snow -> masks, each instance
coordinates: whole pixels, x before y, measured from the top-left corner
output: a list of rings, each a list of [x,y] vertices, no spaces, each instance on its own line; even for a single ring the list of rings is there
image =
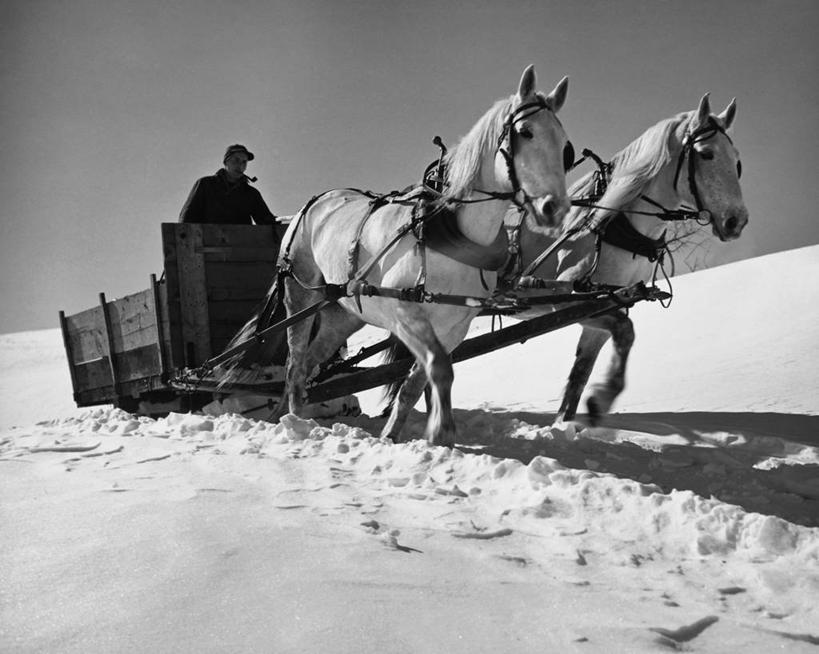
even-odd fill
[[[579,330],[567,329],[457,365],[453,397],[460,434],[457,449],[434,448],[419,440],[396,444],[378,439],[380,418],[304,419],[286,415],[278,425],[239,416],[176,414],[154,420],[107,407],[75,409],[58,330],[0,335],[0,651],[29,652],[528,652],[813,651],[819,639],[819,379],[817,364],[819,245],[675,278],[672,308],[646,303],[632,309],[637,335],[626,391],[603,426],[551,425]],[[376,391],[360,395],[364,411],[376,412]],[[424,416],[414,414],[407,434],[420,436]],[[487,330],[488,321],[478,320],[472,331]],[[368,330],[358,342],[378,337]]]

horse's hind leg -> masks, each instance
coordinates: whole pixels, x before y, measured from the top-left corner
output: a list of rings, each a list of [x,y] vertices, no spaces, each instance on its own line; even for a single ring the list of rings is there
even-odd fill
[[[358,316],[354,315],[337,305],[331,305],[322,310],[318,315],[319,329],[310,342],[307,354],[306,370],[308,375],[312,374],[313,369],[326,361],[337,352],[339,348],[345,344],[348,337],[360,329],[365,324]]]
[[[615,399],[625,387],[625,369],[628,355],[634,340],[633,323],[624,313],[618,311],[591,319],[582,323],[583,330],[578,345],[576,357],[556,420],[557,422],[574,419],[580,399],[602,347],[610,337],[613,337],[613,353],[605,381],[595,387],[587,405],[591,422],[595,424],[611,407]]]
[[[599,421],[600,417],[608,413],[614,401],[625,388],[625,373],[628,357],[634,341],[634,330],[632,321],[622,312],[616,313],[601,317],[606,319],[606,325],[612,336],[612,356],[606,374],[604,382],[593,387],[592,393],[587,400],[588,413],[593,424]]]
[[[285,398],[290,412],[298,415],[304,403],[307,372],[307,355],[311,330],[315,316],[309,316],[287,328],[288,353],[285,380],[285,396],[279,406],[273,418],[280,418],[285,411]],[[311,304],[322,299],[322,295],[316,292],[306,291],[291,279],[285,279],[286,288],[285,301],[288,317]]]

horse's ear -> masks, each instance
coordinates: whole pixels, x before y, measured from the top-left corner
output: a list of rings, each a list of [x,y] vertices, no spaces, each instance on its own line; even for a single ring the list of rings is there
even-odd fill
[[[533,64],[530,64],[524,71],[521,78],[519,86],[518,95],[521,100],[531,97],[535,93],[536,83],[536,76]]]
[[[562,107],[565,102],[567,96],[568,82],[568,77],[564,75],[564,78],[558,83],[554,89],[548,96],[546,100],[547,106],[556,114]]]
[[[736,103],[736,98],[733,98],[729,104],[726,108],[718,117],[721,121],[723,125],[726,130],[730,128],[735,119],[737,106]]]
[[[710,98],[709,100],[710,93],[707,93],[701,98],[697,113],[696,125],[703,126],[707,124],[710,117],[711,110],[710,107]]]

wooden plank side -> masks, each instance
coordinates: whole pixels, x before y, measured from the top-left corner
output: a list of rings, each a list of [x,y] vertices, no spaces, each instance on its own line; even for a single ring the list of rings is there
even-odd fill
[[[104,318],[101,307],[97,306],[93,308],[65,318],[66,328],[74,363],[78,363],[96,359],[105,355],[107,351],[107,344]]]
[[[275,260],[261,262],[257,261],[229,261],[225,262],[211,261],[206,261],[208,291],[210,292],[215,289],[223,290],[242,291],[251,290],[257,297],[265,295],[275,276]]]
[[[233,337],[245,324],[251,317],[260,304],[254,299],[250,301],[223,301],[210,303],[210,320],[211,342],[213,353],[221,353]]]
[[[238,325],[244,324],[261,304],[261,298],[258,300],[230,300],[214,302],[210,302],[210,313],[211,325],[223,324]]]
[[[112,328],[109,309],[110,305],[107,301],[104,293],[100,293],[99,298],[105,325],[105,332],[107,347],[106,354],[109,364],[111,382],[114,387],[115,394],[119,395],[119,390],[117,362],[114,353]]]
[[[209,224],[201,225],[203,238],[201,246],[206,247],[222,246],[239,247],[267,247],[278,248],[277,244],[286,229],[284,225],[277,225],[274,231],[272,227],[264,225],[230,225]]]
[[[139,293],[115,300],[108,305],[111,321],[114,352],[125,352],[136,348],[157,344],[158,336],[156,309],[151,288]]]
[[[270,266],[275,266],[278,253],[276,247],[247,247],[217,246],[209,247],[205,246],[199,250],[205,257],[207,262],[270,262]]]
[[[80,392],[102,388],[110,388],[110,393],[105,396],[113,399],[115,395],[111,382],[110,364],[107,357],[92,360],[79,363],[75,366],[75,372]]]
[[[112,403],[122,399],[138,398],[145,393],[156,390],[170,390],[169,386],[158,377],[150,377],[131,382],[122,382],[120,396],[116,396],[112,386],[104,386],[92,389],[87,389],[75,395],[76,404],[81,407]]]
[[[211,356],[205,267],[203,254],[196,250],[202,246],[203,225],[193,224],[180,224],[176,232],[176,248],[180,301],[182,338],[186,365],[193,366],[201,363]]]
[[[88,331],[99,328],[102,315],[99,306],[95,306],[88,309],[66,317],[70,324],[71,332]]]
[[[219,325],[226,320],[231,332],[240,327],[267,292],[274,275],[279,242],[288,225],[278,225],[275,231],[268,226],[232,225],[201,225],[166,223],[162,225],[165,266],[164,290],[160,282],[160,305],[167,309],[167,315],[160,316],[160,329],[167,345],[166,366],[169,371],[200,363],[210,356],[225,338]],[[215,341],[209,333],[212,327],[221,331]],[[232,304],[232,308],[213,306],[225,303]],[[215,319],[210,314],[215,311]]]
[[[213,307],[214,304],[220,304],[225,302],[258,304],[266,296],[268,288],[264,287],[248,287],[240,289],[208,288],[208,294],[209,306]]]
[[[161,374],[161,364],[156,342],[142,347],[130,349],[129,351],[115,354],[115,360],[119,383],[134,381]]]

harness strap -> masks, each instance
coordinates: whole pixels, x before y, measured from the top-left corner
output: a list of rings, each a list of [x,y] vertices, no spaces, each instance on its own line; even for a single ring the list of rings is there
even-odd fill
[[[370,201],[368,210],[357,226],[356,235],[348,251],[348,264],[349,266],[348,279],[353,279],[355,275],[358,265],[358,256],[360,248],[360,241],[364,228],[370,217],[374,214],[376,210],[388,203],[387,196],[379,196],[374,198]]]
[[[591,158],[598,167],[593,173],[594,177],[594,190],[592,197],[579,200],[573,200],[571,205],[595,208],[591,203],[602,197],[606,190],[613,168],[612,162],[606,162],[589,148],[584,148],[582,152],[583,158],[574,165],[578,165],[587,158]],[[533,262],[520,273],[520,277],[529,277],[561,246],[571,237],[582,231],[582,225],[566,231],[548,248],[539,254]]]

